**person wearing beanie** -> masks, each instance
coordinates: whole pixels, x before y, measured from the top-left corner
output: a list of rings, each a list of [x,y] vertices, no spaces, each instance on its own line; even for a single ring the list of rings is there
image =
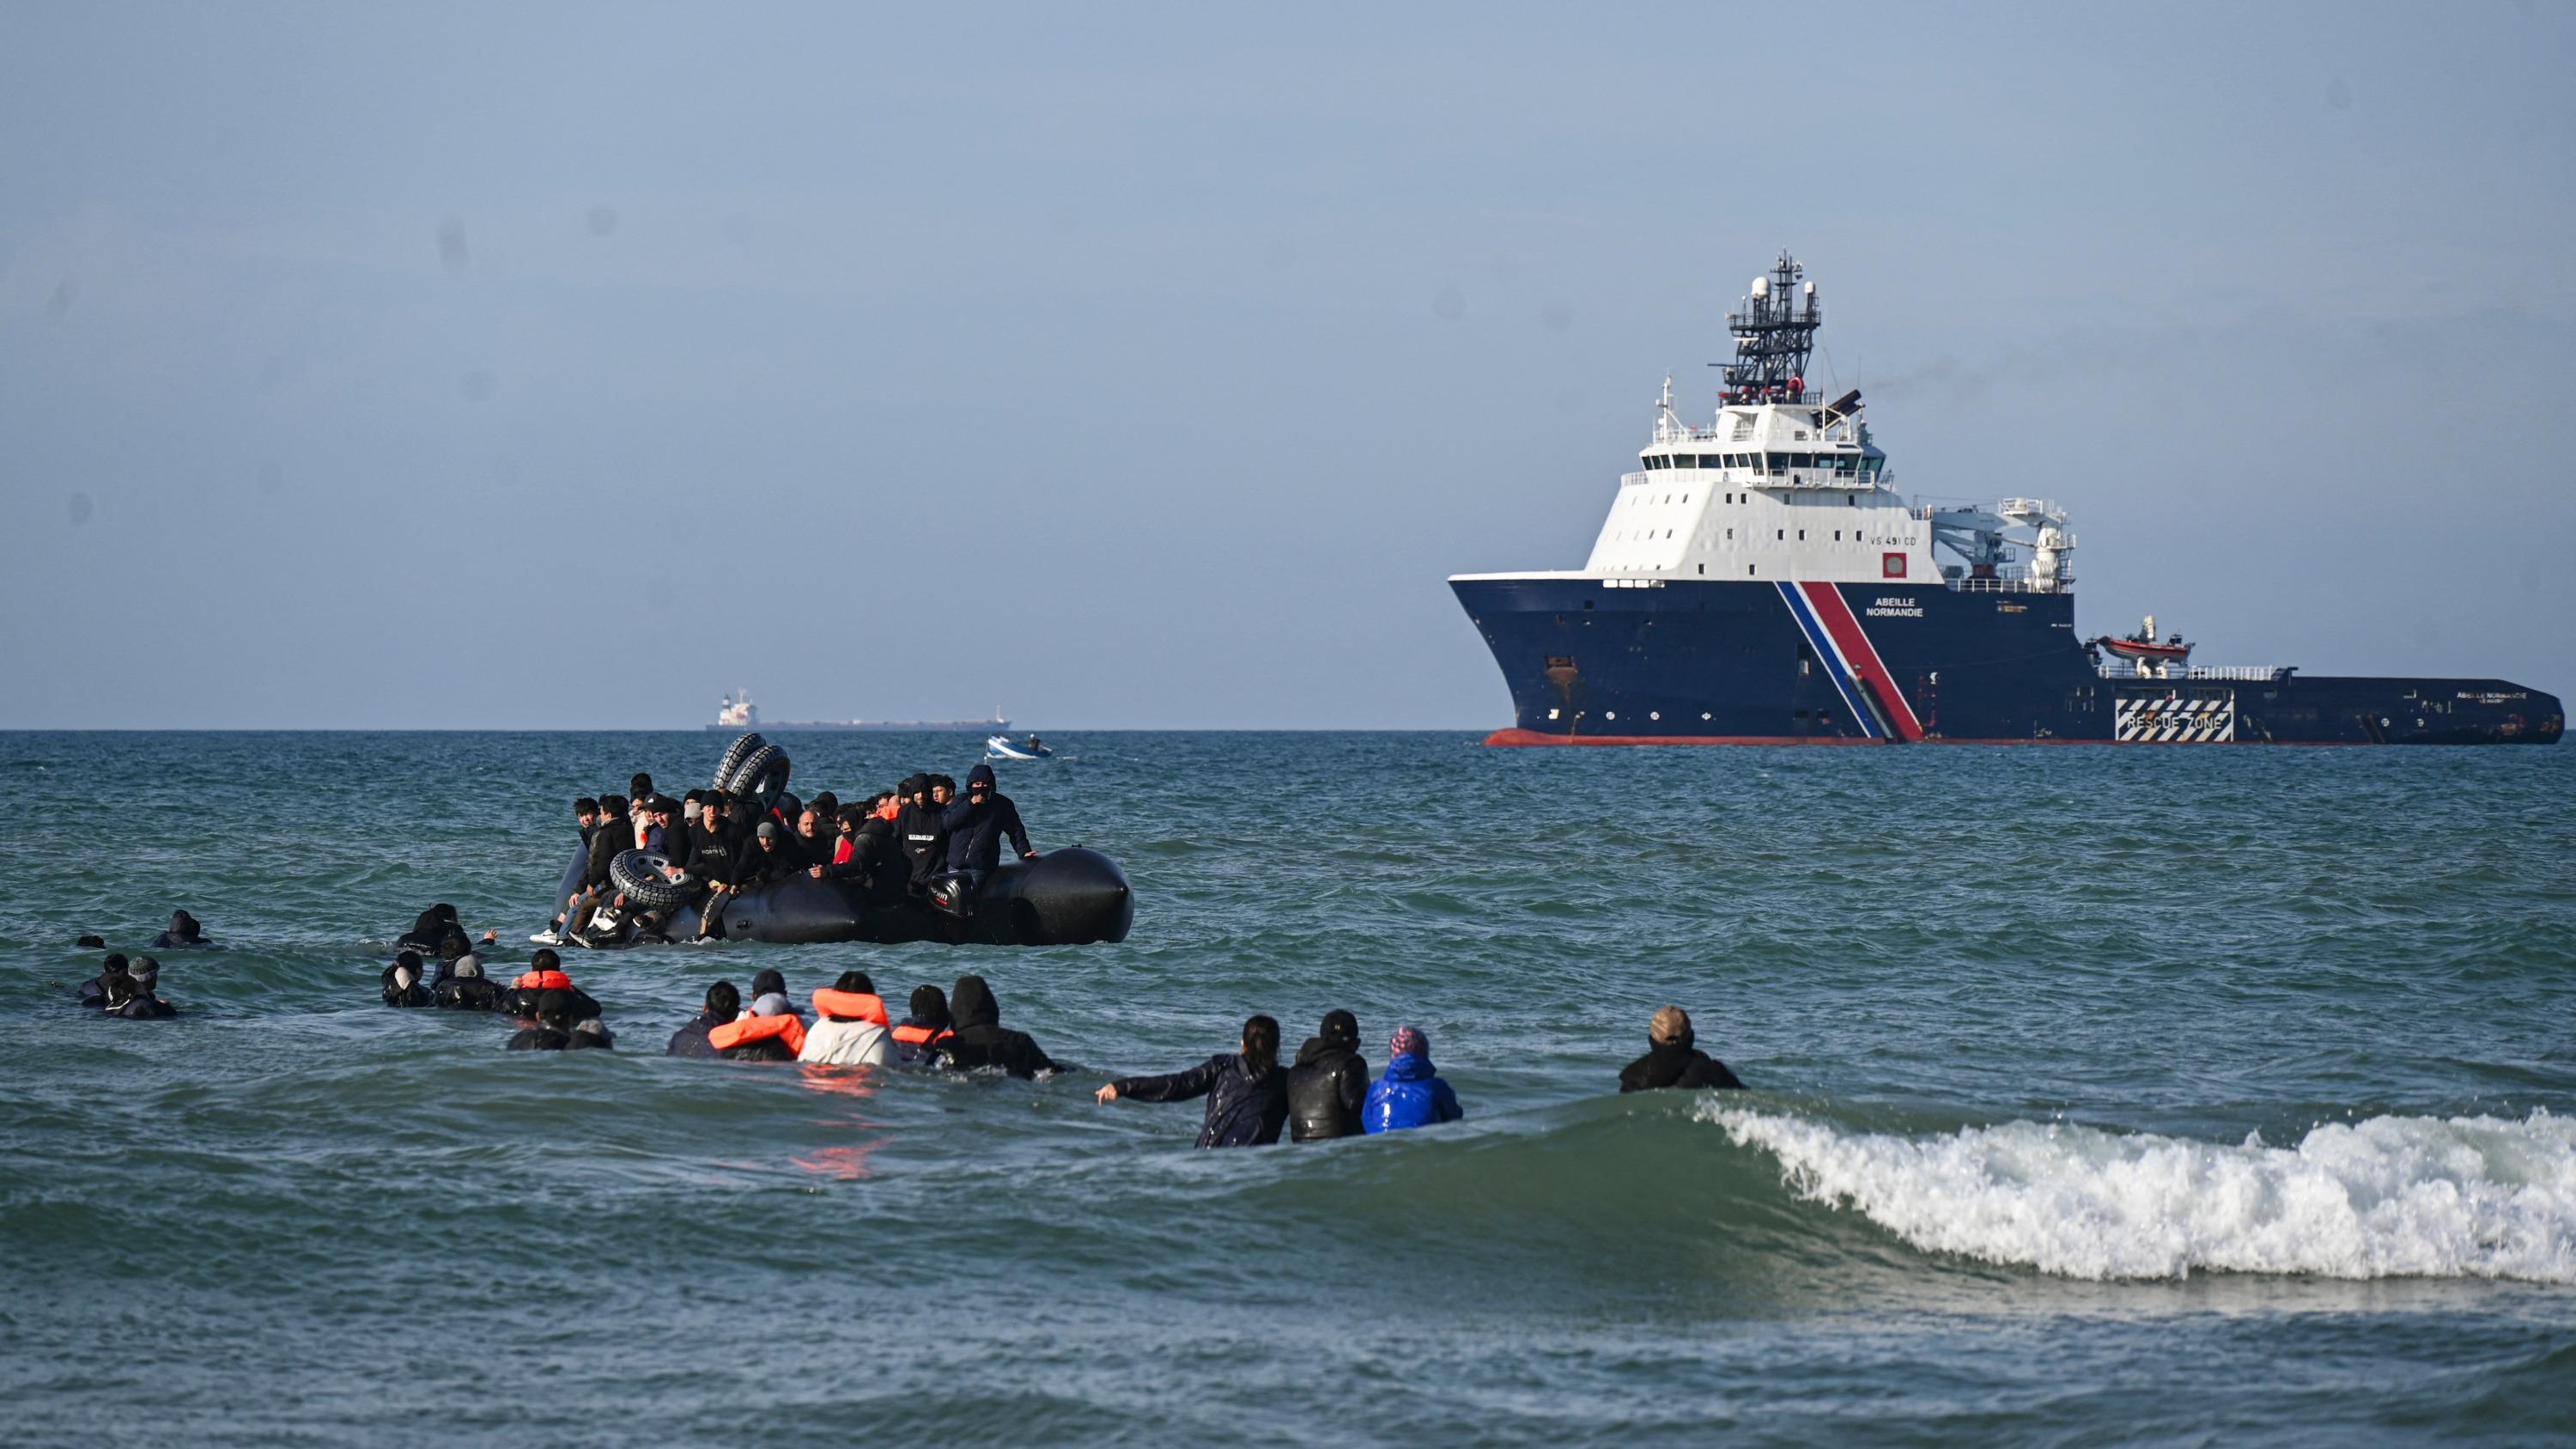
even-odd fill
[[[890,1029],[896,1060],[906,1066],[936,1067],[942,1064],[945,1043],[953,1036],[950,1009],[945,993],[937,985],[921,984],[910,994],[907,1019]]]
[[[130,969],[131,997],[121,1008],[108,1014],[132,1020],[164,1019],[177,1016],[175,1007],[157,995],[158,963],[149,955],[134,960]]]
[[[1361,1113],[1370,1084],[1368,1065],[1358,1049],[1360,1028],[1352,1012],[1336,1009],[1323,1016],[1318,1035],[1306,1040],[1287,1074],[1290,1137],[1293,1143],[1362,1135]]]
[[[738,990],[730,981],[718,980],[707,990],[702,1013],[673,1033],[666,1047],[666,1056],[714,1058],[720,1054],[708,1039],[712,1030],[734,1020],[740,1014],[741,1000]]]
[[[803,854],[788,842],[786,830],[776,820],[761,820],[755,829],[750,845],[741,852],[734,867],[734,886],[737,891],[756,890],[785,879],[807,867]]]
[[[1196,1067],[1168,1075],[1119,1078],[1097,1089],[1096,1101],[1105,1104],[1124,1097],[1151,1102],[1170,1102],[1206,1097],[1203,1125],[1194,1145],[1201,1149],[1275,1144],[1289,1109],[1285,1074],[1278,1065],[1279,1024],[1268,1015],[1255,1015],[1245,1022],[1238,1051],[1214,1055]]]
[[[574,1022],[568,1031],[567,1050],[600,1049],[613,1049],[614,1037],[600,1018],[593,1017]]]
[[[695,940],[721,938],[725,898],[733,890],[737,844],[727,831],[724,815],[725,798],[720,791],[696,792],[695,812],[684,828],[674,829],[670,854],[673,882],[689,893],[699,917]]]
[[[1432,1065],[1428,1037],[1418,1027],[1401,1026],[1390,1041],[1390,1060],[1383,1076],[1369,1090],[1362,1111],[1363,1129],[1370,1135],[1458,1120],[1464,1115],[1453,1091]]]
[[[890,1066],[893,1053],[886,1007],[866,971],[844,971],[832,988],[815,990],[811,997],[817,1020],[806,1033],[797,1060],[810,1064],[869,1066]]]
[[[433,993],[422,977],[422,959],[416,951],[404,950],[381,972],[381,994],[385,1005],[400,1008],[424,1008],[433,1005]]]
[[[121,953],[110,953],[103,958],[102,969],[97,976],[76,988],[76,996],[80,1005],[92,1009],[105,1009],[111,979],[128,977],[129,971],[128,957]]]
[[[1621,1069],[1619,1080],[1621,1093],[1670,1088],[1691,1089],[1743,1089],[1746,1085],[1722,1062],[1696,1049],[1694,1032],[1688,1014],[1677,1005],[1667,1005],[1654,1012],[1649,1022],[1649,1052]]]
[[[504,1008],[506,994],[500,986],[486,977],[478,957],[470,953],[452,964],[452,969],[432,983],[433,1006],[440,1008],[458,1010],[498,1011]]]
[[[573,1022],[571,993],[558,989],[547,989],[537,994],[535,1021],[515,1033],[505,1045],[508,1050],[562,1051],[570,1047]]]

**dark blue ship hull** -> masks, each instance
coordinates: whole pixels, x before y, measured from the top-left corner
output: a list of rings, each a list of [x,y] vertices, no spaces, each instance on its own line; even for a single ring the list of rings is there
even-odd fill
[[[2563,733],[2563,709],[2556,696],[2500,680],[2302,677],[2291,671],[2243,671],[2244,678],[2105,679],[2074,626],[2072,594],[2017,591],[1986,582],[1873,584],[1541,577],[1460,578],[1451,584],[1501,666],[1515,706],[1515,725],[1490,737],[1491,744],[2034,742],[2241,743],[2555,743]]]

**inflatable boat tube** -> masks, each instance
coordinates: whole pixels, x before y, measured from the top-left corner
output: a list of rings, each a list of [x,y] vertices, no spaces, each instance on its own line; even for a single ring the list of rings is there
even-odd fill
[[[1128,881],[1116,863],[1098,852],[1074,846],[1049,852],[1032,861],[1006,861],[986,877],[977,893],[972,915],[962,921],[916,902],[871,908],[855,905],[837,884],[800,874],[766,888],[729,899],[721,919],[725,939],[780,943],[937,941],[950,944],[1065,945],[1123,941],[1133,923],[1134,905]],[[698,930],[698,913],[687,909],[664,928],[675,939],[686,940]]]

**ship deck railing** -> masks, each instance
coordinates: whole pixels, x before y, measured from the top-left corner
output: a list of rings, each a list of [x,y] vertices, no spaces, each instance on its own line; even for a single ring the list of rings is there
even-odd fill
[[[1944,578],[1945,585],[1954,592],[1969,593],[2034,593],[2051,594],[2069,592],[2075,580],[2071,568],[2061,564],[2057,578],[2044,584],[2034,582],[2026,577],[2004,576],[1985,577],[1965,576]]]
[[[2177,683],[2193,681],[2277,682],[2290,676],[2296,666],[2263,665],[2255,666],[2188,666],[2180,671],[2160,674],[2144,670],[2127,661],[2107,657],[2098,664],[2097,673],[2102,679],[2149,683]]]

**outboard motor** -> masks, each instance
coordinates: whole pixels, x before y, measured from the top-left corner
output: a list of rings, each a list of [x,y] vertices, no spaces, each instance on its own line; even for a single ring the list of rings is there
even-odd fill
[[[973,901],[978,881],[975,873],[961,870],[942,873],[931,878],[927,886],[928,899],[934,908],[947,915],[962,920],[973,915]]]

